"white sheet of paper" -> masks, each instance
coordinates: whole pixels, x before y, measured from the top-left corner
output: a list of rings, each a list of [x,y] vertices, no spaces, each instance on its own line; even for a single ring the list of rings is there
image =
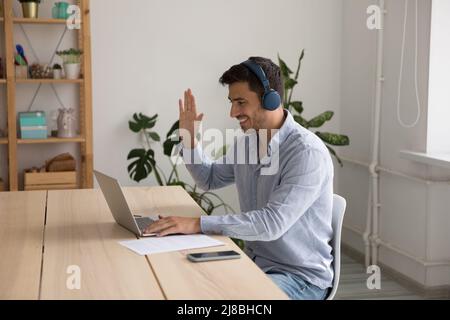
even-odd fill
[[[119,244],[126,247],[131,250],[140,255],[144,255],[167,252],[210,247],[225,245],[224,243],[205,235],[181,235],[179,236],[171,236],[158,238],[154,237],[148,238],[143,238],[138,240],[120,241]]]

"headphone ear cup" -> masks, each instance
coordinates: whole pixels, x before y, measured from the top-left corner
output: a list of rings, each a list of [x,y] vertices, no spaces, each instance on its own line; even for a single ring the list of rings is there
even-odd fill
[[[271,111],[273,111],[277,109],[281,104],[281,100],[280,96],[278,92],[272,89],[264,95],[263,100],[263,107],[268,110]]]

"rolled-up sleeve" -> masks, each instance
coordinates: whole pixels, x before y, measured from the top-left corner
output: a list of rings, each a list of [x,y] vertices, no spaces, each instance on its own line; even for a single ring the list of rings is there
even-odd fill
[[[327,178],[327,174],[325,156],[323,151],[314,149],[306,149],[302,151],[293,153],[282,170],[280,184],[273,191],[266,206],[264,208],[239,214],[220,216],[205,216],[201,217],[201,228],[203,233],[208,234],[217,234],[249,241],[273,241],[278,239],[290,229],[293,225],[308,209],[319,197],[324,183]]]

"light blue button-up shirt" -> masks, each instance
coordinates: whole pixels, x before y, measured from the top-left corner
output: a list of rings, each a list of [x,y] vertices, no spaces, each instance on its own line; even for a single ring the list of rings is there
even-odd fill
[[[271,139],[266,156],[257,164],[236,164],[236,153],[234,148],[220,161],[213,162],[204,154],[199,143],[195,149],[183,149],[182,153],[188,170],[200,188],[205,190],[216,189],[235,183],[238,191],[241,213],[221,216],[201,216],[201,231],[206,234],[218,234],[240,239],[246,240],[246,252],[263,271],[285,271],[300,275],[305,280],[323,289],[331,287],[333,276],[331,247],[329,243],[332,237],[333,165],[329,152],[323,142],[314,134],[296,123],[290,113],[286,111],[286,119],[283,125]],[[261,174],[263,170],[272,164],[276,155],[276,170],[270,174]],[[247,158],[255,150],[248,142],[245,146]]]

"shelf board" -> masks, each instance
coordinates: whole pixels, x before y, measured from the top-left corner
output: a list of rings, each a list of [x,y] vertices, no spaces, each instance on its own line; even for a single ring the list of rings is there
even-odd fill
[[[81,83],[85,80],[83,79],[35,79],[16,79],[15,81],[16,83],[29,84],[40,84],[38,83],[48,84],[52,83],[57,84],[79,83]]]
[[[8,144],[8,139],[6,138],[0,138],[0,145],[4,145]]]
[[[6,79],[0,79],[0,83],[2,84],[6,83]]]
[[[30,18],[13,18],[13,23],[22,24],[66,24],[66,19],[52,19],[36,18],[38,19]]]
[[[81,137],[69,138],[58,138],[50,137],[46,139],[18,139],[18,144],[48,144],[67,143],[80,143],[85,142],[85,139]]]

